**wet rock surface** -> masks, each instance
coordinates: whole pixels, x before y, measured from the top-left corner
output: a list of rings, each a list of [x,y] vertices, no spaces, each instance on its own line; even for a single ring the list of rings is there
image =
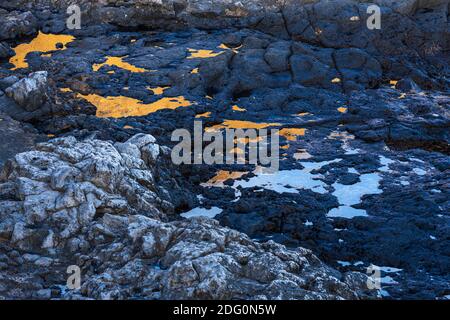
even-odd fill
[[[382,30],[367,29],[367,4],[359,1],[182,1],[80,2],[83,14],[83,28],[69,31],[64,26],[66,3],[58,1],[42,1],[34,5],[15,0],[1,5],[0,15],[9,22],[0,28],[0,111],[43,135],[63,137],[36,147],[37,159],[32,161],[29,154],[13,155],[27,149],[4,147],[5,157],[16,159],[4,167],[1,210],[6,278],[12,279],[1,294],[12,295],[8,288],[23,279],[35,279],[26,263],[19,278],[12,277],[25,252],[39,256],[30,258],[30,266],[43,257],[64,261],[53,264],[62,270],[56,280],[36,285],[32,297],[153,298],[260,298],[352,298],[364,295],[346,280],[346,272],[364,272],[372,264],[382,267],[382,297],[398,299],[439,299],[450,295],[449,222],[449,108],[448,1],[376,1],[382,8]],[[282,140],[280,172],[267,179],[250,165],[201,165],[172,167],[167,150],[144,138],[145,146],[136,141],[136,134],[152,134],[160,145],[172,147],[171,132],[179,128],[192,129],[194,120],[202,120],[205,128],[231,120],[274,123],[280,128],[305,128],[305,135]],[[31,51],[25,56],[29,67],[14,69],[9,48],[31,41],[39,29],[46,34],[73,34],[74,40],[44,52]],[[67,262],[81,265],[90,276],[79,293],[60,292]],[[61,210],[73,212],[61,218],[70,227],[66,234],[48,204],[68,193],[81,193],[77,203],[61,203]],[[182,220],[178,215],[197,207],[222,209],[216,221],[205,219]],[[89,151],[109,159],[101,171],[86,172],[77,166],[86,157],[95,163]],[[207,184],[221,169],[245,173],[220,184]],[[45,88],[37,98],[26,84],[46,71]],[[259,261],[273,261],[277,271],[258,269]],[[26,225],[44,221],[44,232],[27,230]],[[264,285],[247,285],[256,269]],[[31,190],[33,185],[45,192],[22,194],[20,182]],[[321,284],[308,283],[309,272],[319,272]],[[41,248],[51,230],[55,248]],[[170,242],[160,248],[160,231],[169,233]],[[307,250],[295,248],[307,248],[339,273],[316,261]],[[137,235],[130,235],[130,226],[145,230]],[[84,190],[91,188],[95,197],[88,201]],[[43,174],[42,168],[54,165],[55,172]],[[29,207],[24,206],[27,197],[36,198]],[[182,101],[177,108],[169,107],[174,101]],[[114,186],[115,178],[128,183]],[[290,260],[304,267],[292,268]],[[26,297],[25,288],[17,297]]]

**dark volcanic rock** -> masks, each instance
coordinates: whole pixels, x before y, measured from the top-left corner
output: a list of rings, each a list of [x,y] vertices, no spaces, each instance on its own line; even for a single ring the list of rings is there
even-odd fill
[[[7,58],[8,58],[14,55],[14,52],[6,42],[0,42],[0,59]]]
[[[26,151],[32,148],[38,139],[39,141],[39,136],[36,131],[31,125],[27,125],[14,120],[4,113],[0,112],[0,133],[1,131],[0,140],[0,166],[4,164],[6,160],[14,156],[15,154]]]
[[[37,29],[37,21],[33,14],[29,11],[21,13],[17,11],[9,12],[4,12],[0,11],[0,16],[2,22],[0,26],[0,40],[12,39],[29,35],[36,33]],[[23,8],[17,7],[18,10]]]
[[[0,109],[6,122],[0,124],[6,142],[1,149],[1,161],[14,158],[4,169],[0,189],[0,242],[1,296],[17,298],[290,298],[364,298],[365,274],[372,264],[382,267],[382,290],[371,293],[399,299],[441,299],[449,296],[449,153],[449,57],[448,0],[375,0],[381,8],[382,30],[367,29],[368,3],[354,0],[145,1],[78,1],[82,11],[82,29],[65,30],[67,1],[42,0],[38,1],[13,0],[2,3],[0,35]],[[202,120],[204,127],[223,124],[227,120],[242,120],[241,124],[270,123],[276,128],[302,132],[298,135],[281,134],[280,171],[266,179],[251,165],[185,165],[175,168],[170,163],[171,132],[180,128],[193,129],[193,120]],[[38,29],[44,33],[74,34],[75,40],[64,47],[58,44],[48,52],[31,51],[26,57],[29,68],[13,70],[7,61],[16,45],[27,42]],[[68,264],[80,265],[86,278],[80,291],[62,292]],[[178,215],[197,207],[222,209],[217,221],[199,218],[183,221]],[[221,170],[244,172],[244,176],[214,185],[208,182]],[[38,132],[62,137],[20,155],[33,144]],[[155,105],[167,107],[177,99],[190,102],[185,107],[154,110]],[[340,271],[329,269],[303,246]],[[40,69],[47,73],[45,78],[36,75]],[[156,137],[162,148],[147,133]]]

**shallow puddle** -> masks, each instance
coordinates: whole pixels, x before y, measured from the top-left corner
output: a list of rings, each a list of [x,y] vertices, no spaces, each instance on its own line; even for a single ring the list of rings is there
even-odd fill
[[[153,87],[147,87],[148,90],[152,91],[154,95],[161,95],[165,92],[164,91],[170,88],[169,86],[164,86],[166,87],[157,87],[151,88]]]
[[[202,58],[208,58],[215,57],[224,52],[222,51],[218,52],[214,52],[214,50],[199,49],[195,49],[189,48],[188,51],[190,54],[187,58],[187,59]]]
[[[20,44],[13,48],[15,55],[10,58],[9,62],[15,66],[10,70],[15,70],[19,68],[26,68],[30,65],[26,62],[26,57],[28,53],[33,52],[40,52],[47,53],[45,56],[51,56],[48,52],[52,51],[61,50],[65,50],[67,44],[75,40],[75,37],[70,35],[66,35],[46,34],[39,31],[38,35],[32,40],[28,43]],[[57,44],[62,44],[62,48],[57,48]]]
[[[200,216],[204,217],[213,218],[219,214],[223,211],[221,208],[216,207],[212,207],[209,209],[198,207],[195,208],[187,212],[179,214],[183,217],[186,218],[200,217]]]
[[[222,44],[219,45],[218,48],[228,50],[230,50],[235,53],[238,53],[238,50],[243,47],[241,46],[243,45],[241,45],[237,47],[233,47],[227,46],[228,45],[222,43]]]
[[[365,195],[380,194],[383,192],[380,188],[381,177],[379,173],[370,173],[366,174],[360,175],[360,181],[351,185],[344,185],[336,182],[332,185],[335,190],[332,194],[337,198],[340,205],[338,208],[334,208],[328,212],[327,217],[341,217],[350,219],[359,216],[367,216],[366,210],[353,208],[352,206],[361,203],[361,198]]]
[[[239,179],[243,176],[249,172],[243,171],[233,171],[221,170],[216,173],[217,174],[205,183],[202,183],[201,186],[206,187],[211,186],[218,187],[222,187],[224,186],[224,182],[230,179],[233,180]]]
[[[209,132],[212,131],[216,131],[222,129],[262,129],[275,126],[279,126],[282,124],[278,123],[259,123],[250,121],[240,120],[224,120],[222,124],[215,125],[207,128],[205,130]]]
[[[310,173],[314,170],[319,169],[328,164],[341,161],[341,159],[335,159],[335,160],[319,162],[301,162],[304,169],[283,170],[272,173],[268,173],[261,167],[256,168],[254,172],[255,176],[247,180],[237,180],[233,185],[234,188],[241,187],[245,188],[260,187],[264,189],[272,190],[278,193],[297,193],[302,189],[309,189],[315,192],[323,194],[327,192],[326,190],[327,184],[319,179],[323,175]]]
[[[176,109],[180,107],[186,107],[191,105],[191,102],[187,100],[182,96],[174,97],[165,97],[155,102],[147,104],[144,103],[140,100],[124,96],[113,96],[105,97],[95,94],[91,94],[85,95],[78,93],[77,96],[86,100],[92,104],[97,108],[96,115],[97,117],[108,118],[118,118],[134,116],[144,116],[157,111],[165,109]]]
[[[284,128],[279,131],[279,135],[284,137],[289,141],[296,141],[299,136],[304,136],[306,132],[306,129],[302,128]]]
[[[211,114],[211,112],[206,112],[204,113],[198,114],[194,117],[197,118],[209,118]]]
[[[233,105],[232,108],[233,111],[244,112],[247,110],[244,108],[242,108],[236,105]]]
[[[93,71],[98,71],[101,67],[106,66],[115,66],[122,69],[127,70],[131,72],[138,73],[149,72],[154,70],[148,70],[144,68],[137,67],[125,61],[122,60],[126,58],[129,56],[115,57],[111,56],[107,56],[105,62],[97,64],[92,64],[94,65],[92,67]]]

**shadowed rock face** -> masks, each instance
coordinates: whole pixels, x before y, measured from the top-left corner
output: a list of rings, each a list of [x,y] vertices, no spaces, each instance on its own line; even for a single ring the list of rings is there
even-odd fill
[[[382,30],[369,30],[366,26],[368,4],[362,1],[181,1],[81,1],[82,30],[67,30],[65,25],[67,1],[9,1],[0,5],[0,60],[0,112],[9,121],[0,125],[5,143],[0,148],[2,159],[12,158],[3,169],[0,187],[0,269],[6,285],[0,288],[0,296],[24,298],[222,298],[264,298],[303,299],[366,298],[376,293],[364,293],[366,268],[373,264],[382,267],[384,280],[382,294],[386,297],[440,299],[449,295],[449,146],[449,1],[376,0],[382,11]],[[155,143],[172,147],[171,132],[179,128],[193,129],[193,120],[202,119],[205,127],[225,128],[230,122],[254,127],[266,123],[299,135],[281,135],[280,172],[265,180],[253,166],[171,166],[168,149]],[[24,68],[14,69],[14,48],[39,38],[38,31],[53,38],[53,33],[71,41],[36,47],[25,55]],[[79,265],[87,277],[80,291],[61,291],[69,264]],[[179,214],[195,208],[221,208],[216,220],[181,218]],[[27,152],[39,134],[59,137]],[[217,185],[205,183],[228,171],[240,173]],[[22,124],[25,135],[14,144],[12,140]],[[309,250],[339,272],[322,264]],[[57,275],[48,276],[48,265]]]

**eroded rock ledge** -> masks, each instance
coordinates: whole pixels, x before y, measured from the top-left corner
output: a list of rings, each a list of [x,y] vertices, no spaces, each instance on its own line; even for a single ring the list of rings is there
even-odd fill
[[[152,135],[138,134],[124,143],[113,143],[97,140],[78,141],[72,137],[59,138],[37,145],[36,150],[18,154],[4,166],[0,179],[0,298],[100,298],[215,299],[247,298],[262,299],[355,299],[363,296],[367,278],[362,274],[353,272],[342,274],[324,265],[308,249],[289,250],[276,242],[256,243],[240,232],[219,226],[217,221],[205,218],[171,221],[172,206],[158,195],[167,192],[155,184],[152,169],[168,150],[157,145]],[[66,270],[69,265],[78,265],[82,271],[82,285],[80,290],[62,291],[66,283]]]
[[[354,47],[367,49],[372,52],[383,52],[387,54],[402,54],[407,50],[412,52],[416,51],[424,54],[433,49],[448,50],[448,22],[447,18],[449,2],[445,0],[426,1],[422,0],[406,0],[402,1],[382,0],[367,1],[359,0],[245,0],[239,1],[227,0],[215,1],[193,0],[142,0],[120,1],[115,0],[99,1],[80,0],[75,3],[80,6],[83,13],[83,24],[95,24],[108,23],[122,27],[162,29],[178,29],[187,27],[205,29],[242,28],[254,28],[283,39],[299,40],[332,48]],[[26,1],[21,0],[12,0],[0,6],[0,14],[2,14],[1,8],[12,11],[5,18],[6,23],[0,27],[0,40],[29,34],[40,25],[31,12],[38,16],[39,20],[55,20],[45,22],[45,27],[64,29],[64,21],[58,14],[65,14],[66,9],[74,1],[64,0]],[[382,8],[383,20],[383,29],[377,32],[373,32],[365,27],[367,16],[367,6],[371,4],[377,4]]]

